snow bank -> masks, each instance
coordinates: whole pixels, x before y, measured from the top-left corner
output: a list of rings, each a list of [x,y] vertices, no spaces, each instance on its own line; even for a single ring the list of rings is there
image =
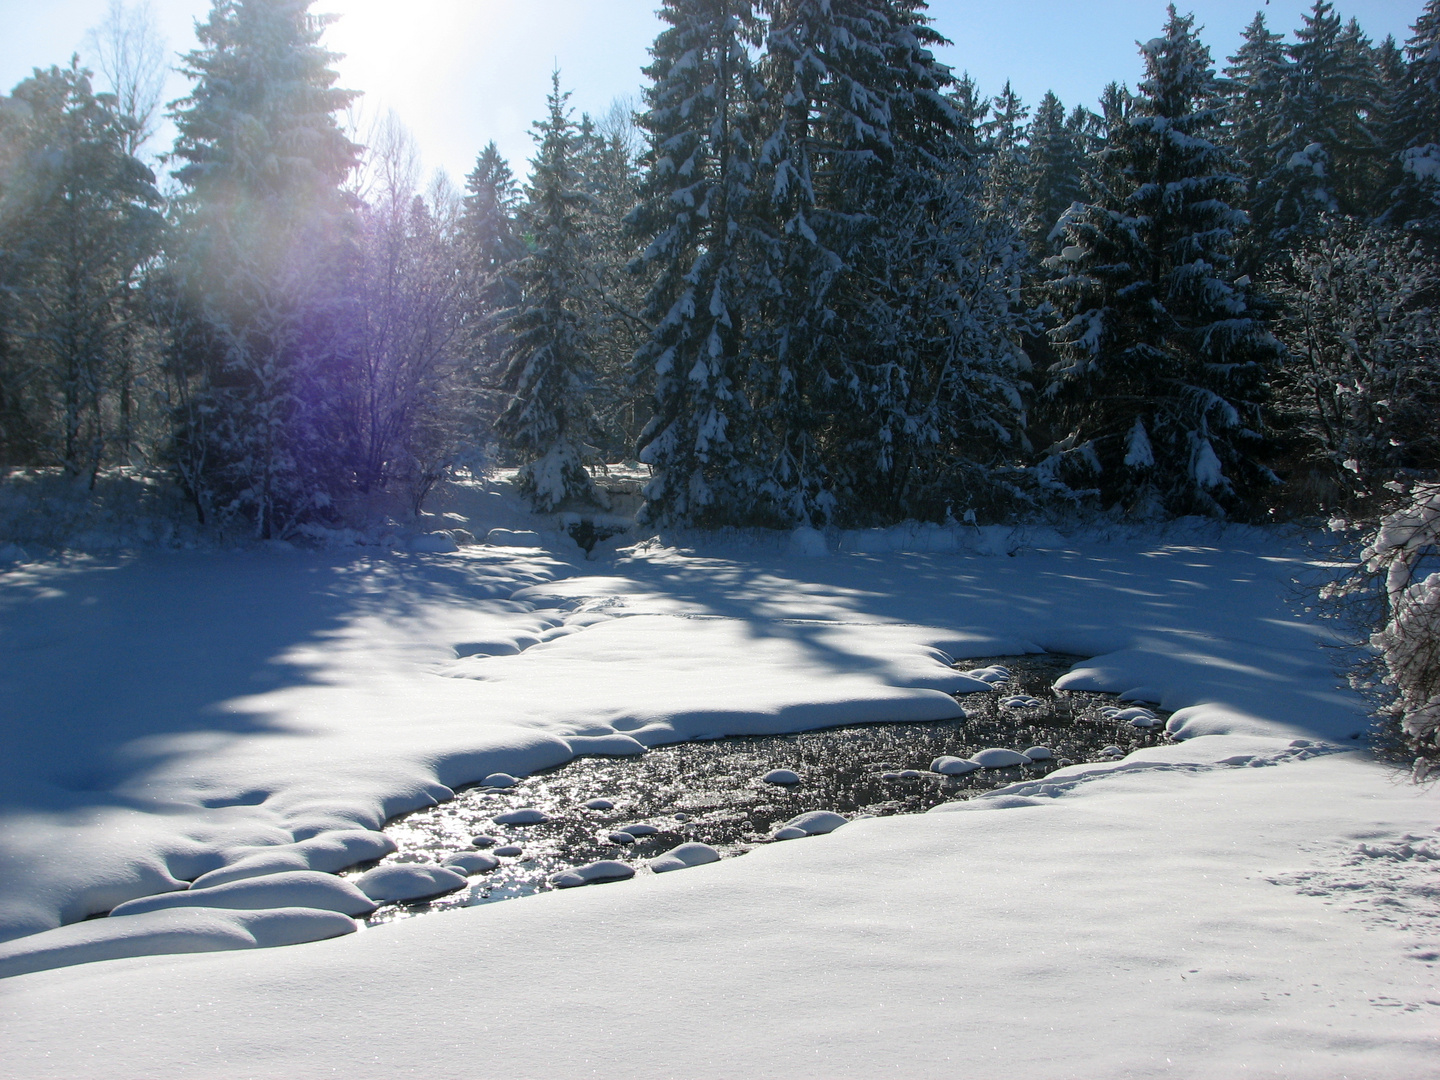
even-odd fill
[[[179,907],[203,907],[251,910],[294,907],[337,911],[350,916],[369,915],[377,905],[352,884],[332,875],[310,871],[297,871],[235,881],[224,884],[132,900],[118,906],[109,913],[111,918]]]
[[[181,907],[73,924],[0,945],[0,978],[60,967],[128,957],[272,947],[326,939],[351,933],[357,928],[353,920],[339,912],[295,907],[264,910],[229,910],[211,907]]]
[[[149,957],[26,975],[4,985],[0,1038],[7,1072],[30,1079],[192,1078],[196,1072],[309,1080],[333,1073],[336,1047],[364,1047],[344,1063],[354,1080],[451,1074],[480,1042],[504,1043],[504,1072],[517,1076],[738,1077],[1023,1076],[1040,1078],[1165,1076],[1191,1080],[1247,1075],[1319,1080],[1345,1075],[1387,1080],[1435,1077],[1439,1011],[1434,962],[1421,959],[1440,932],[1419,895],[1398,888],[1426,871],[1440,816],[1440,790],[1417,792],[1354,754],[1326,754],[1255,768],[1172,762],[1172,769],[1112,770],[1067,794],[1018,808],[855,821],[822,842],[772,845],[690,874],[645,875],[605,889],[578,889],[425,917],[297,948],[173,958]],[[642,1053],[628,1054],[614,1070],[617,1003],[626,1016],[703,1016],[703,1047],[692,1024],[652,1024]],[[503,1009],[439,988],[491,986],[503,970]],[[1283,741],[1216,738],[1262,758],[1290,748]],[[526,1038],[513,1039],[515,1017],[524,1017]]]
[[[678,739],[785,732],[844,723],[954,719],[964,714],[953,694],[990,687],[950,666],[959,658],[1052,649],[1094,657],[1068,676],[1069,684],[1123,692],[1175,711],[1170,728],[1182,737],[1228,732],[1342,739],[1365,726],[1357,700],[1335,690],[1313,626],[1284,608],[1283,583],[1304,561],[1277,536],[1196,531],[1168,542],[1020,547],[1013,558],[956,553],[837,553],[826,559],[730,558],[649,547],[604,565],[562,561],[538,548],[475,546],[445,556],[379,552],[175,553],[28,563],[0,572],[0,631],[25,663],[0,666],[1,734],[9,751],[0,761],[9,808],[0,813],[0,940],[53,929],[142,896],[302,870],[331,871],[389,850],[376,830],[393,814],[447,800],[454,789],[502,772],[519,777],[587,753],[633,753]]]

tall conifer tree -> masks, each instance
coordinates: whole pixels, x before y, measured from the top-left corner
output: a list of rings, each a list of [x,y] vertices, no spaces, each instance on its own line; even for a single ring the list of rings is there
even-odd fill
[[[177,332],[181,340],[171,371],[181,475],[203,512],[208,505],[249,514],[260,537],[277,536],[299,519],[328,507],[345,480],[343,401],[349,348],[345,338],[345,273],[353,253],[351,211],[340,185],[356,164],[358,148],[343,135],[335,117],[356,95],[335,87],[334,56],[319,44],[331,16],[310,15],[311,0],[213,0],[209,17],[195,28],[201,45],[184,59],[193,88],[172,113],[179,134],[172,156],[184,192],[179,203],[179,240],[170,263],[191,317]]]
[[[1241,188],[1230,157],[1215,141],[1220,129],[1219,95],[1207,50],[1194,35],[1193,18],[1179,16],[1172,5],[1164,35],[1143,46],[1147,76],[1123,121],[1117,114],[1105,154],[1110,190],[1066,218],[1067,247],[1050,261],[1055,273],[1049,292],[1067,320],[1052,335],[1060,359],[1051,369],[1044,401],[1057,440],[1049,457],[1083,448],[1103,498],[1135,512],[1217,513],[1239,508],[1267,475],[1256,459],[1260,447],[1259,398],[1264,380],[1280,349],[1257,315],[1246,282],[1237,281],[1231,253],[1245,216],[1232,205]]]
[[[767,519],[753,397],[755,359],[750,340],[765,239],[764,218],[755,205],[753,148],[757,131],[760,91],[751,56],[759,41],[760,25],[750,0],[665,0],[659,14],[666,27],[654,42],[641,122],[650,143],[642,158],[641,203],[630,219],[648,242],[640,260],[655,276],[646,306],[655,330],[636,354],[637,376],[654,379],[654,414],[638,441],[640,456],[656,473],[646,488],[645,520],[655,523],[733,524]]]
[[[527,191],[524,224],[531,237],[530,251],[515,267],[521,296],[506,326],[510,338],[503,387],[509,399],[496,430],[524,459],[516,483],[538,511],[549,512],[568,500],[599,501],[593,482],[584,465],[590,453],[593,348],[588,317],[591,244],[587,221],[592,202],[579,167],[579,135],[556,71],[553,77],[546,118],[535,124],[532,134],[538,146]]]

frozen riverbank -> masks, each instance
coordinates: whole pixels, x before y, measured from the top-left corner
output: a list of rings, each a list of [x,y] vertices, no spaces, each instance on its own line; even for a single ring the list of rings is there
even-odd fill
[[[1264,937],[1256,971],[1279,971],[1270,948],[1297,949],[1350,1011],[1335,1046],[1404,1063],[1434,1028],[1434,962],[1402,934],[1337,920],[1330,953],[1261,930],[1326,906],[1296,886],[1267,885],[1285,904],[1255,925],[1244,874],[1332,872],[1274,847],[1305,832],[1342,866],[1372,803],[1390,808],[1369,828],[1392,845],[1434,823],[1434,803],[1348,754],[1297,762],[1291,739],[1344,743],[1365,724],[1357,703],[1337,690],[1310,628],[1280,598],[1302,556],[1252,531],[1218,543],[1074,544],[998,558],[956,554],[850,554],[827,558],[690,555],[654,548],[605,565],[559,559],[539,549],[468,548],[452,555],[148,555],[24,567],[3,576],[3,632],[20,663],[3,672],[7,735],[0,922],[13,940],[242,860],[306,859],[326,838],[365,829],[499,769],[522,774],[590,751],[618,752],[688,738],[860,722],[953,717],[959,679],[948,659],[1045,649],[1095,656],[1066,682],[1160,701],[1188,757],[1211,767],[1147,769],[1037,793],[983,813],[887,819],[682,873],[435,917],[433,931],[381,927],[337,942],[210,957],[122,960],[0,981],[5,1054],[64,1051],[77,1066],[131,1006],[105,1002],[117,971],[172,987],[142,1001],[215,987],[231,1016],[246,1012],[242,983],[267,969],[298,987],[306,964],[363,963],[365,985],[405,994],[406,942],[426,942],[433,958],[406,978],[525,981],[530,1023],[560,1029],[600,1031],[599,987],[617,987],[616,1015],[632,1016],[637,994],[688,1000],[704,987],[716,1006],[686,1030],[730,1033],[712,1076],[821,1047],[832,1027],[869,1031],[866,1053],[938,1063],[976,1055],[995,1026],[958,1020],[949,980],[962,969],[965,1001],[1007,1002],[1017,1044],[1067,999],[1102,993],[1104,965],[1047,966],[1058,935],[1080,933],[1070,887],[1043,886],[1036,873],[1107,881],[1098,940],[1172,958],[1200,930],[1163,931],[1160,910],[1231,928],[1206,947],[1235,970],[1245,933]],[[328,1059],[317,1042],[260,1049],[237,1020],[231,1072],[270,1075]],[[723,947],[726,924],[745,929],[798,888],[816,907],[763,933],[761,947]],[[862,962],[910,1016],[890,1024],[831,976]],[[313,994],[314,1015],[285,992],[297,1022],[360,1049],[347,1008]],[[1123,996],[1103,1005],[1115,1052],[1144,1043],[1144,1006]],[[736,968],[728,980],[686,974],[688,941],[703,922],[702,944]],[[96,1009],[68,1042],[52,992]],[[471,1031],[503,1029],[513,1006],[508,984],[491,1013],[468,1013]],[[1213,995],[1194,1007],[1198,1045],[1218,1045],[1216,1006]],[[150,1046],[187,1046],[183,1010],[151,1030]],[[1208,890],[1210,858],[1238,890],[1183,907],[1177,898]],[[1109,874],[1105,853],[1127,835],[1134,882]],[[165,1074],[139,1047],[110,1075]],[[624,925],[625,956],[593,946],[597,927]],[[374,1075],[403,1075],[415,1046],[381,1055]],[[919,897],[893,925],[869,904]],[[570,989],[548,965],[585,958]],[[1323,1024],[1316,998],[1285,1022]],[[859,950],[837,968],[828,934]],[[1257,753],[1275,769],[1214,764]],[[661,1055],[656,1074],[702,1071]],[[1056,995],[1047,1010],[1022,1004],[1049,985]],[[553,1054],[573,1075],[598,1043],[577,1057]],[[32,1055],[10,1072],[46,1075]],[[1280,1062],[1260,1039],[1255,1061]]]

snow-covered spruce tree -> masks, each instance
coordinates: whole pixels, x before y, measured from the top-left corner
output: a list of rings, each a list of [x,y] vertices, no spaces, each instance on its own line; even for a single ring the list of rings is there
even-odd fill
[[[324,512],[349,481],[344,385],[351,359],[345,277],[353,260],[353,215],[341,184],[355,166],[359,149],[342,134],[335,116],[355,95],[335,88],[334,56],[319,44],[330,17],[309,14],[311,0],[213,0],[210,15],[195,27],[201,46],[186,56],[184,70],[194,85],[172,114],[179,135],[170,159],[180,164],[174,175],[185,190],[178,201],[176,242],[167,262],[188,309],[173,358],[176,460],[192,463],[181,472],[199,509],[247,515],[258,538],[276,537],[305,517]]]
[[[1007,81],[1001,91],[993,100],[989,118],[982,126],[983,152],[985,159],[985,201],[988,212],[994,217],[1016,221],[1023,218],[1031,164],[1029,154],[1030,130],[1027,122],[1030,111]]]
[[[1134,513],[1240,513],[1270,476],[1257,460],[1261,447],[1259,402],[1265,379],[1281,355],[1281,347],[1257,315],[1248,282],[1236,279],[1231,252],[1245,216],[1231,205],[1241,186],[1229,154],[1215,143],[1220,121],[1218,92],[1207,49],[1195,36],[1192,18],[1179,16],[1172,5],[1164,34],[1142,46],[1147,75],[1129,109],[1114,112],[1092,200],[1065,217],[1066,248],[1050,261],[1049,296],[1066,321],[1051,333],[1058,354],[1040,402],[1054,444],[1047,458],[1052,468],[1063,456],[1090,462],[1091,475],[1075,479],[1098,488],[1103,501]]]
[[[513,273],[515,264],[527,253],[518,222],[521,194],[510,166],[492,140],[478,155],[474,167],[466,179],[462,206],[461,229],[465,299],[462,334],[475,370],[498,384],[501,359],[508,346],[503,328],[504,320],[519,301],[520,290]]]
[[[495,428],[522,460],[516,483],[537,512],[550,512],[570,501],[595,503],[599,497],[584,462],[590,451],[591,407],[589,397],[593,374],[593,352],[588,311],[591,300],[589,216],[592,202],[579,169],[579,135],[556,71],[553,77],[546,118],[533,124],[532,135],[537,144],[521,225],[529,235],[530,252],[513,267],[521,295],[505,326],[509,341],[502,387],[508,400]]]
[[[1024,196],[1021,231],[1033,259],[1037,261],[1055,253],[1056,226],[1064,212],[1084,197],[1082,182],[1082,153],[1072,129],[1067,123],[1063,105],[1053,93],[1047,92],[1037,107],[1030,129],[1027,151],[1028,162],[1023,185]]]
[[[655,330],[636,355],[637,376],[654,378],[654,414],[639,439],[640,458],[654,468],[642,515],[650,523],[735,524],[767,520],[752,399],[754,357],[749,344],[757,290],[755,275],[762,262],[764,216],[755,210],[753,155],[760,92],[750,55],[759,42],[759,24],[750,0],[666,0],[658,14],[666,26],[653,43],[640,123],[650,143],[642,158],[641,201],[630,220],[648,243],[640,259],[654,277],[646,308]]]
[[[1224,79],[1220,84],[1225,104],[1224,142],[1234,155],[1239,172],[1245,179],[1245,205],[1247,209],[1257,200],[1268,198],[1271,175],[1271,154],[1283,124],[1281,106],[1289,62],[1286,56],[1283,34],[1270,31],[1260,11],[1244,31],[1242,44],[1224,70]],[[1240,263],[1248,270],[1256,270],[1267,257],[1267,243],[1246,227],[1238,255]]]
[[[780,238],[768,358],[767,421],[780,450],[771,473],[782,511],[792,521],[883,521],[909,516],[935,517],[986,498],[984,477],[1004,443],[1019,450],[1020,403],[1014,376],[1023,359],[1014,341],[1015,321],[1007,309],[1017,282],[1011,263],[1021,254],[1012,230],[1000,237],[979,215],[976,161],[963,145],[962,119],[947,95],[954,82],[931,50],[944,41],[929,26],[920,3],[794,1],[769,5],[773,23],[765,72],[778,115],[762,157]]]
[[[648,337],[650,328],[641,315],[648,283],[628,269],[641,250],[637,236],[625,220],[638,201],[640,178],[636,163],[641,139],[630,102],[618,99],[598,122],[584,116],[581,126],[581,170],[592,201],[593,293],[590,309],[596,378],[594,386],[595,438],[608,462],[632,457],[636,441],[649,418],[650,380],[635,380],[632,359]]]
[[[1417,232],[1433,249],[1440,249],[1440,0],[1428,0],[1405,45],[1406,68],[1403,79],[1392,79],[1392,92],[1398,100],[1392,102],[1387,142],[1401,173],[1388,192],[1381,219],[1385,224]]]
[[[128,151],[130,127],[111,96],[93,93],[89,73],[73,61],[69,67],[40,70],[17,86],[0,121],[0,139],[8,144],[0,164],[0,289],[4,295],[3,345],[4,389],[0,391],[0,449],[12,462],[61,464],[71,476],[89,473],[92,483],[101,464],[127,448],[138,317],[137,294],[142,267],[158,252],[164,225],[152,172]]]
[[[1440,470],[1440,361],[1434,346],[1440,338],[1440,315],[1436,308],[1440,277],[1432,255],[1410,234],[1338,220],[1322,232],[1303,241],[1266,283],[1284,312],[1276,328],[1290,355],[1276,379],[1276,409],[1282,429],[1301,440],[1297,472],[1309,475],[1310,497],[1347,515],[1361,513],[1383,495],[1383,485],[1403,473],[1426,475]]]
[[[1368,119],[1375,111],[1378,86],[1371,48],[1354,24],[1346,28],[1328,0],[1316,0],[1287,50],[1288,61],[1270,134],[1271,143],[1256,177],[1250,203],[1256,244],[1278,257],[1302,236],[1319,227],[1323,214],[1360,214],[1367,205],[1375,176],[1378,142]]]

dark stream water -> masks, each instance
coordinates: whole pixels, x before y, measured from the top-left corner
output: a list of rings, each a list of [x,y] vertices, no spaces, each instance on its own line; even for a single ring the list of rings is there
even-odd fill
[[[805,810],[833,810],[851,817],[922,812],[940,803],[970,797],[1019,780],[1041,777],[1064,764],[1101,760],[1166,741],[1163,726],[1146,730],[1105,718],[1101,711],[1118,703],[1114,695],[1052,689],[1055,680],[1083,658],[1058,653],[962,660],[961,671],[999,664],[1010,670],[1010,682],[991,691],[959,695],[968,717],[959,721],[858,725],[786,735],[729,738],[656,747],[637,757],[585,757],[522,779],[513,789],[465,788],[451,802],[394,819],[384,828],[400,848],[381,863],[441,862],[455,853],[476,851],[472,837],[495,837],[496,847],[518,845],[522,854],[502,857],[496,870],[472,877],[469,888],[426,902],[385,904],[367,920],[372,926],[417,914],[523,896],[551,888],[549,875],[600,859],[618,859],[636,866],[684,841],[703,841],[730,858],[765,842],[776,827]],[[938,756],[968,757],[990,746],[1022,751],[1037,745],[1050,748],[1054,759],[948,778],[927,770]],[[494,815],[524,807],[538,808],[552,817],[549,823],[523,826],[493,824]],[[634,824],[653,825],[658,831],[626,846],[612,843],[606,834]],[[799,785],[781,786],[760,781],[766,771],[791,768],[802,777]],[[1016,694],[1037,699],[1038,706],[1014,707],[1002,703]],[[587,809],[583,804],[599,797],[613,802],[613,809]],[[370,863],[346,874],[351,877],[376,864]]]

